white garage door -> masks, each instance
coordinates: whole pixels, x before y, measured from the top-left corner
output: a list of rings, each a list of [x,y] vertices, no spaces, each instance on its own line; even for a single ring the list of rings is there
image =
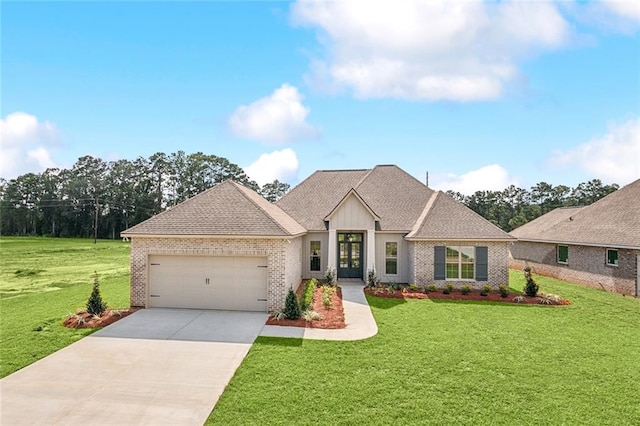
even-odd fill
[[[149,290],[148,307],[164,307],[256,311],[267,312],[267,285],[268,273],[266,257],[189,256],[150,255],[149,260]]]

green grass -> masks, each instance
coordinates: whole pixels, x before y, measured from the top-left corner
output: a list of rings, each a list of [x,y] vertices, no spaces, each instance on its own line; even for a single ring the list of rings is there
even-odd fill
[[[102,294],[108,305],[115,308],[129,307],[129,244],[118,241],[100,241],[94,246],[93,241],[86,239],[20,238],[0,238],[0,255],[2,259],[2,267],[0,271],[0,378],[5,376],[74,342],[96,330],[71,330],[61,325],[63,319],[78,308],[83,308],[91,292],[94,270],[98,275]]]
[[[458,302],[369,298],[380,334],[368,340],[356,342],[333,342],[259,337],[208,419],[208,424],[292,424],[305,425],[328,424],[610,424],[640,424],[640,361],[640,300],[573,285],[549,278],[536,277],[543,292],[557,293],[572,301],[572,305],[554,307]],[[521,271],[511,271],[511,289],[521,290],[524,285]]]

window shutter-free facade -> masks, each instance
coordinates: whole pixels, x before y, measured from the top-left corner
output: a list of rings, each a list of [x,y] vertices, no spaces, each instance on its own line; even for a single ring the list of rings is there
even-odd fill
[[[434,246],[434,280],[439,281],[446,279],[446,246]]]

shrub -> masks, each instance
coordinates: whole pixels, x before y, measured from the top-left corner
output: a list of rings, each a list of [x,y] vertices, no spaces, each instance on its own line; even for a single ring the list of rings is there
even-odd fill
[[[412,291],[416,291],[418,290],[418,286],[415,284],[411,284],[410,283],[409,288]]]
[[[534,297],[536,296],[539,290],[539,286],[533,278],[531,272],[531,268],[527,266],[523,270],[526,283],[524,288],[524,292],[527,296]]]
[[[378,279],[374,268],[368,270],[367,277],[367,285],[370,287],[374,287],[378,284]]]
[[[322,316],[317,312],[312,310],[306,310],[302,313],[302,317],[308,322],[316,320],[321,320]]]
[[[509,293],[509,287],[505,285],[501,285],[500,287],[499,285],[499,291],[502,298],[504,298],[508,297]]]
[[[272,313],[272,317],[277,321],[280,321],[286,318],[286,316],[283,310],[279,309],[277,310],[276,310]]]
[[[487,296],[488,294],[492,289],[492,287],[491,286],[487,284],[488,285],[484,285],[480,293],[481,296]]]
[[[107,309],[107,305],[102,298],[99,287],[97,272],[95,272],[94,277],[93,288],[89,298],[86,304],[87,312],[93,315],[99,316],[101,314]]]
[[[311,308],[313,304],[314,293],[317,281],[313,278],[306,282],[302,295],[300,303],[300,307],[301,311],[305,311]]]
[[[294,320],[299,318],[301,314],[300,309],[297,298],[292,288],[290,288],[285,301],[285,307],[284,312],[287,318]]]
[[[325,273],[325,279],[327,284],[330,285],[334,285],[336,282],[336,273],[335,269],[328,267]]]
[[[520,295],[513,297],[513,301],[517,303],[521,303],[525,301],[526,300],[524,296]]]
[[[323,306],[328,309],[331,307],[331,298],[332,294],[335,290],[335,288],[330,286],[322,286],[322,290]]]
[[[443,290],[443,294],[450,294],[454,289],[455,288],[453,284],[449,283],[447,284],[446,284]]]
[[[464,285],[461,289],[461,293],[464,295],[468,295],[471,291],[472,289],[470,285]]]
[[[426,290],[428,292],[433,292],[437,291],[437,286],[434,284],[432,284],[428,286],[427,285]]]
[[[390,294],[394,294],[395,290],[394,286],[392,285],[388,285],[387,288],[387,293]]]

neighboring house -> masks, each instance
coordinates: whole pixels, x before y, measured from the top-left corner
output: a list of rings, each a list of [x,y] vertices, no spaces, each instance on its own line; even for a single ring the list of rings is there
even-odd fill
[[[373,169],[317,171],[272,205],[252,190],[231,181],[224,182],[162,213],[123,232],[122,236],[131,238],[131,306],[198,308],[267,311],[282,308],[289,288],[296,289],[303,278],[323,278],[327,269],[335,270],[339,279],[366,280],[369,271],[374,269],[380,281],[444,286],[445,281],[479,287],[488,283],[495,287],[508,283],[508,245],[515,239],[446,194],[429,188],[396,166],[377,166]]]
[[[613,292],[636,296],[640,296],[640,179],[585,207],[573,207],[556,209],[512,231],[511,235],[519,240],[510,247],[511,266],[515,268],[531,266],[536,273],[554,277]]]

